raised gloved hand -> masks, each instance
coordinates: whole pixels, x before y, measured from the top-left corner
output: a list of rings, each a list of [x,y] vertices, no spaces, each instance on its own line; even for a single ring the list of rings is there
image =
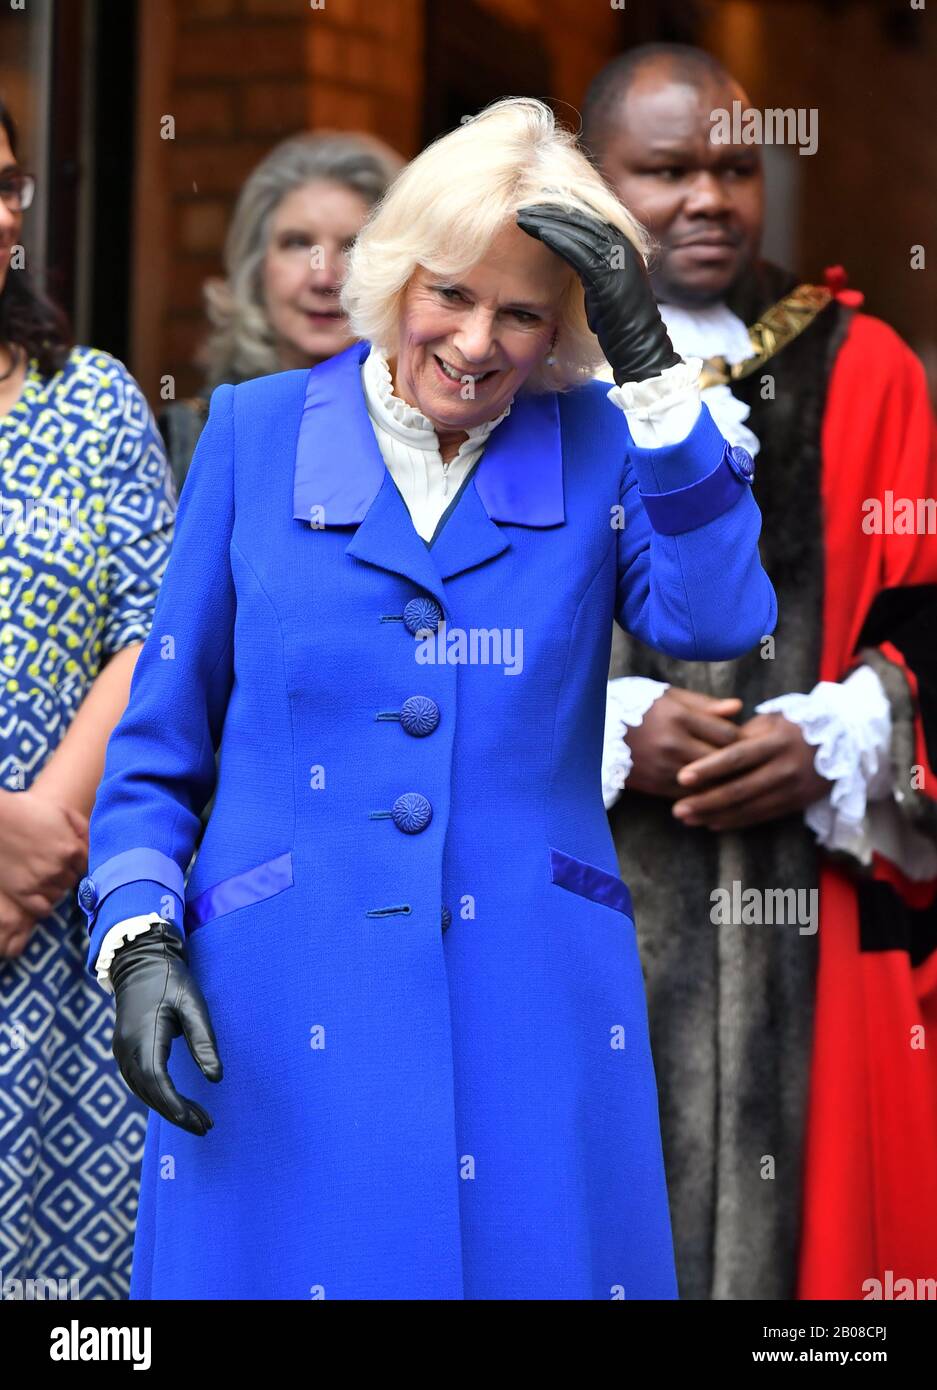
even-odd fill
[[[618,228],[568,205],[540,204],[523,207],[516,215],[517,224],[573,267],[583,284],[587,319],[610,365],[617,384],[651,378],[683,360],[673,349],[654,297],[642,256]]]
[[[173,1038],[183,1034],[195,1061],[210,1082],[222,1079],[222,1067],[205,999],[184,958],[183,940],[176,929],[166,922],[158,922],[131,941],[123,943],[115,952],[109,971],[117,1008],[112,1050],[127,1085],[146,1105],[174,1124],[196,1135],[204,1135],[214,1125],[209,1115],[196,1103],[179,1095],[166,1068]]]

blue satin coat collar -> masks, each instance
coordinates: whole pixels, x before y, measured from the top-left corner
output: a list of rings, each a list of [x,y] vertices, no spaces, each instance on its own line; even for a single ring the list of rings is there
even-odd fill
[[[298,439],[294,478],[294,517],[304,521],[321,514],[323,526],[361,523],[389,476],[376,439],[360,379],[360,367],[371,347],[365,340],[310,370]],[[490,434],[472,482],[490,520],[536,527],[552,526],[565,522],[561,437],[557,395],[519,393],[507,418]]]

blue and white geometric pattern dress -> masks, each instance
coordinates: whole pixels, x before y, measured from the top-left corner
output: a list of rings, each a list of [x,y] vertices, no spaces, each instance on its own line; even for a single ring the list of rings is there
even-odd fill
[[[0,423],[0,796],[26,790],[63,738],[95,678],[112,654],[147,637],[172,538],[177,498],[158,431],[144,396],[122,363],[102,351],[76,345],[61,370],[46,380],[31,359],[22,396]],[[0,1298],[6,1280],[76,1280],[80,1299],[127,1298],[147,1110],[124,1084],[111,1051],[115,1004],[86,971],[87,925],[73,889],[35,929],[21,957],[0,960]]]

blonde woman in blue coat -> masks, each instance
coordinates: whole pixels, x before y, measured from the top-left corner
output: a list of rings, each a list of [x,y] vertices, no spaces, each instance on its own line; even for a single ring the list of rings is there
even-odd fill
[[[673,1299],[677,1291],[641,972],[628,888],[619,877],[599,780],[612,620],[669,654],[706,660],[737,657],[775,627],[776,603],[756,550],[760,525],[747,454],[728,448],[698,396],[699,363],[674,354],[646,281],[643,234],[540,102],[507,98],[433,144],[402,172],[357,239],[343,297],[362,342],[319,366],[216,389],[180,507],[174,548],[124,716],[113,734],[90,828],[89,872],[80,889],[90,928],[89,967],[116,997],[115,1052],[128,1085],[150,1106],[131,1294],[136,1299]],[[213,813],[187,883],[200,812],[215,785],[215,749],[221,750]],[[590,379],[605,356],[615,372],[612,390]]]

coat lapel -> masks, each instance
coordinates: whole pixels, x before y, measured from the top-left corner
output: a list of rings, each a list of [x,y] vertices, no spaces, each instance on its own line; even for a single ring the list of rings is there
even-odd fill
[[[442,580],[501,555],[510,543],[495,522],[546,528],[564,523],[562,451],[557,396],[518,394],[507,418],[490,435],[478,467],[430,551],[414,528],[405,503],[386,468],[373,430],[360,380],[360,367],[371,346],[363,341],[310,371],[299,435],[294,476],[293,517],[307,523],[312,531],[331,526],[358,525],[345,554],[409,578],[444,604]]]
[[[377,451],[384,473],[384,478],[376,497],[345,550],[347,555],[403,576],[435,597],[444,610],[446,605],[441,576],[430,551],[414,527],[406,505]],[[372,443],[378,448],[372,432]]]

